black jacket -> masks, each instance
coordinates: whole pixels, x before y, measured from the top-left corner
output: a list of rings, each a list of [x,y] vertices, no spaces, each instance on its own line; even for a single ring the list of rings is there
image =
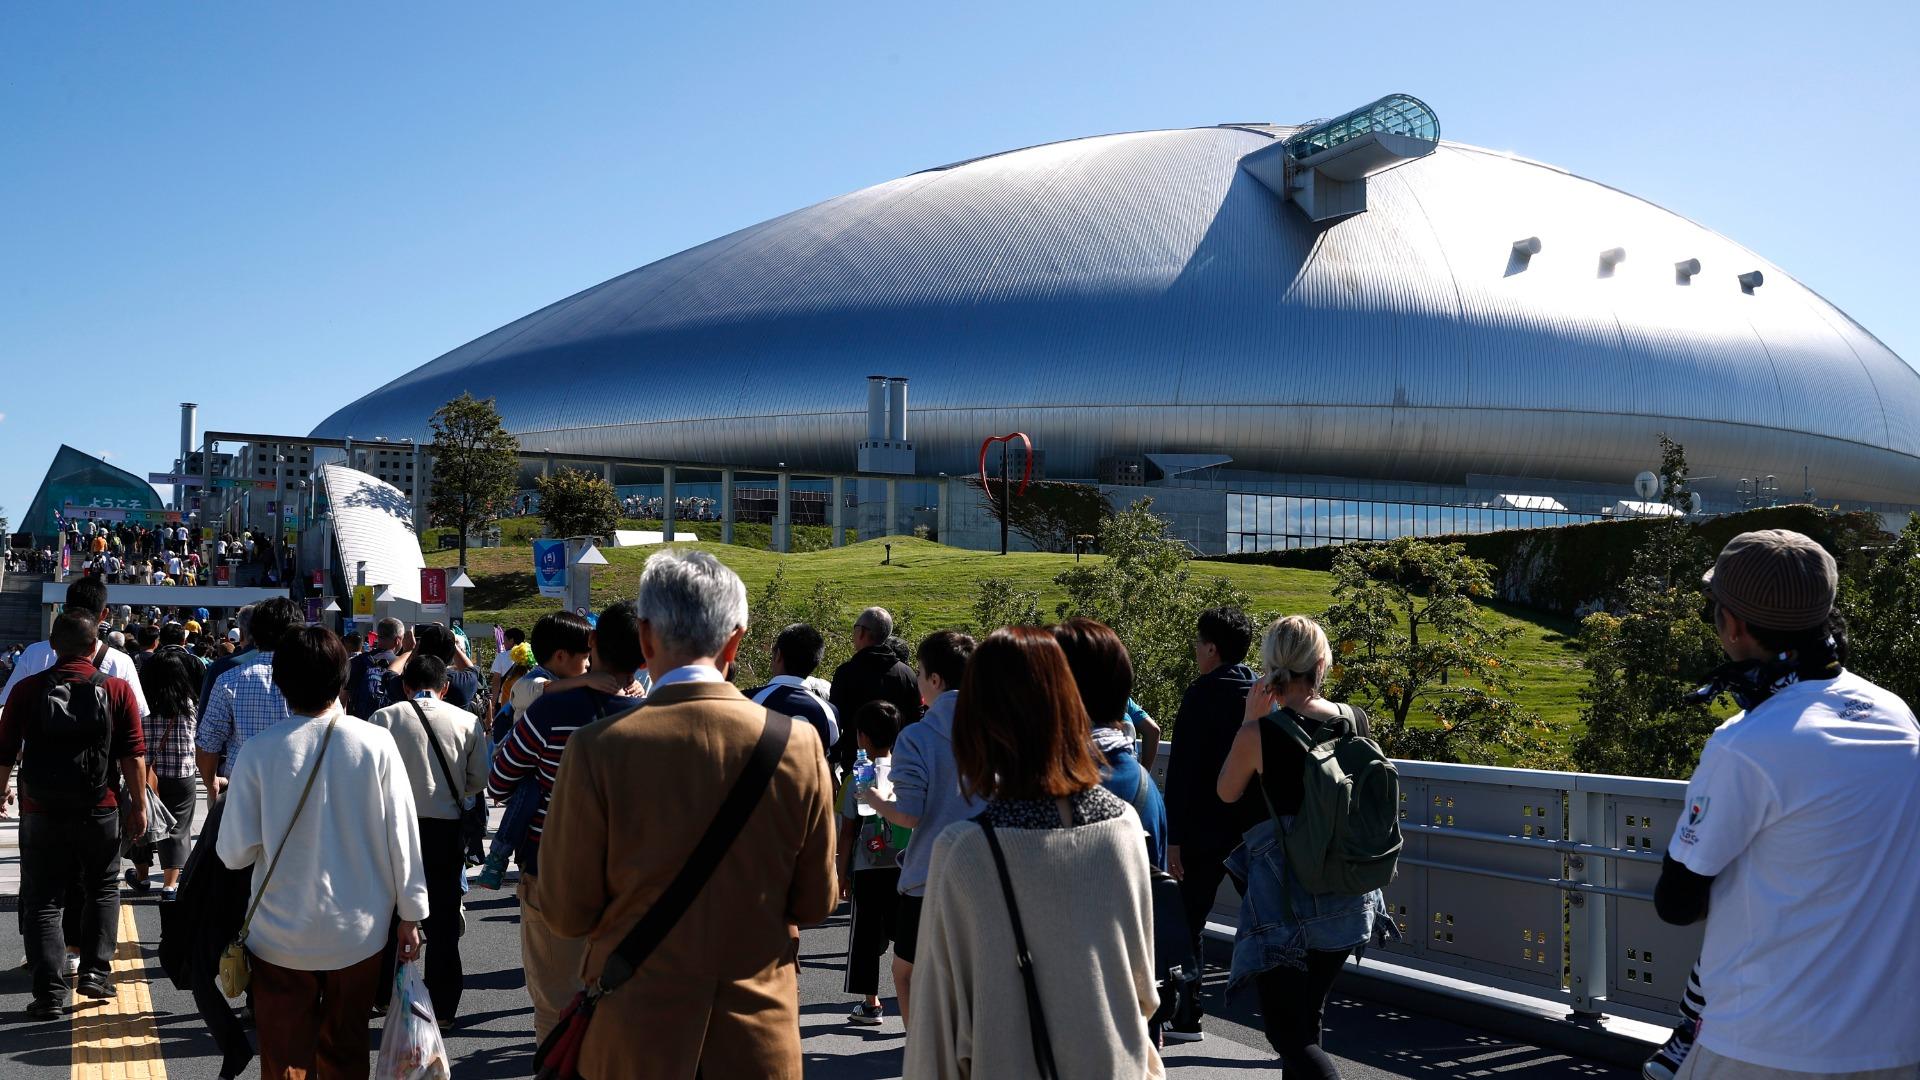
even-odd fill
[[[1224,666],[1198,678],[1186,689],[1172,729],[1173,751],[1168,770],[1165,797],[1169,826],[1169,844],[1225,853],[1239,843],[1242,833],[1267,816],[1259,794],[1250,784],[1247,795],[1230,807],[1217,797],[1217,780],[1244,717],[1245,700],[1254,678],[1252,670],[1244,665]]]
[[[845,770],[852,767],[857,749],[857,738],[853,732],[853,718],[858,709],[874,700],[887,700],[900,709],[902,725],[919,719],[922,709],[918,680],[911,668],[901,662],[886,647],[877,645],[861,650],[834,671],[829,699],[836,711],[841,729],[840,738],[831,755],[833,762]]]

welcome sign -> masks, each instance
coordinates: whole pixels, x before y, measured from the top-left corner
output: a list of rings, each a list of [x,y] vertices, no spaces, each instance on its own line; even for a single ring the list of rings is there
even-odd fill
[[[567,585],[566,541],[558,539],[541,539],[534,541],[533,550],[536,580],[540,594],[547,597],[565,597]]]

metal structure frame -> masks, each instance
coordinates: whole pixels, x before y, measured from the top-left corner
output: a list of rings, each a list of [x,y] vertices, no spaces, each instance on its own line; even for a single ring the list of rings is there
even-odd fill
[[[1658,920],[1651,893],[1687,787],[1680,781],[1417,761],[1395,761],[1402,780],[1404,851],[1386,898],[1403,940],[1367,954],[1396,965],[1566,1005],[1571,1020],[1594,1021],[1605,1015],[1658,1024],[1672,1024],[1703,937],[1705,923],[1679,928]],[[1225,883],[1209,920],[1230,929],[1236,922],[1240,897]],[[1153,771],[1162,785],[1176,743],[1164,743]]]

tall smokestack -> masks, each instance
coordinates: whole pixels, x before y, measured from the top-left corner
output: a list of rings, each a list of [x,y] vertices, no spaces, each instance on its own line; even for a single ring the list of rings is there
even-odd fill
[[[181,415],[180,438],[180,466],[183,471],[187,468],[187,459],[195,445],[197,433],[197,404],[189,402],[180,403]]]
[[[878,442],[886,438],[886,402],[887,376],[869,375],[867,441]]]
[[[895,442],[904,442],[907,438],[906,415],[908,379],[901,377],[893,377],[890,384],[891,396],[888,439]]]

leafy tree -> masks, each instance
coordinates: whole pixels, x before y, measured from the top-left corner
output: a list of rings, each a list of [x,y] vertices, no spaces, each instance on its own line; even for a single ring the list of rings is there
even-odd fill
[[[9,520],[5,512],[4,507],[0,507],[0,535],[4,535],[9,533]]]
[[[1589,615],[1581,627],[1582,664],[1591,680],[1580,696],[1586,733],[1573,744],[1573,761],[1583,771],[1674,778],[1690,776],[1704,743],[1718,722],[1708,703],[1687,703],[1686,698],[1724,658],[1714,630],[1701,616],[1708,600],[1700,580],[1714,556],[1681,516],[1659,521],[1636,550],[1615,611]],[[1661,435],[1663,500],[1678,509],[1690,509],[1692,494],[1683,447]]]
[[[1056,609],[1060,619],[1084,615],[1112,626],[1128,649],[1135,672],[1133,697],[1169,731],[1184,689],[1198,674],[1192,651],[1198,615],[1205,608],[1227,605],[1248,609],[1251,598],[1224,578],[1196,579],[1192,573],[1188,546],[1171,532],[1169,524],[1151,511],[1151,499],[1144,499],[1102,521],[1096,535],[1105,558],[1077,564],[1054,578],[1068,596]],[[1255,615],[1256,627],[1266,620]]]
[[[737,656],[732,681],[744,688],[762,686],[771,679],[771,649],[781,630],[795,622],[805,622],[820,632],[826,644],[820,674],[825,677],[852,654],[851,627],[853,615],[841,591],[825,581],[816,582],[811,590],[799,593],[787,578],[785,565],[781,563],[750,604],[748,628]]]
[[[1502,752],[1535,748],[1540,721],[1502,695],[1512,692],[1513,681],[1502,650],[1517,631],[1499,624],[1478,602],[1494,595],[1491,564],[1466,556],[1460,544],[1438,544],[1407,536],[1384,544],[1346,546],[1336,554],[1333,565],[1335,603],[1320,617],[1335,652],[1326,692],[1331,699],[1359,702],[1369,709],[1375,739],[1392,755],[1450,761],[1491,762]],[[1432,714],[1438,726],[1412,724],[1416,710]]]
[[[1007,514],[1007,526],[1042,551],[1064,553],[1073,551],[1074,537],[1082,535],[1097,535],[1101,522],[1112,514],[1112,508],[1106,497],[1093,485],[1048,481],[1033,482],[1021,494],[1017,484],[1009,481],[1015,493]],[[997,476],[984,484],[977,478],[969,480],[970,485],[985,492],[989,516],[998,523],[1003,515],[1003,488]]]
[[[454,528],[459,538],[459,565],[466,566],[468,534],[503,517],[516,490],[519,470],[519,441],[506,430],[492,398],[478,400],[465,392],[436,411],[431,420],[433,439],[430,449],[433,471],[427,510],[430,526]]]
[[[582,470],[562,468],[538,479],[537,484],[541,517],[550,536],[559,537],[582,536],[607,536],[618,526],[619,502],[613,487],[604,478]]]
[[[1036,625],[1044,622],[1038,607],[1038,592],[1019,589],[1013,582],[998,578],[989,578],[978,582],[973,610],[973,637],[980,638],[1003,626]]]
[[[1867,678],[1900,695],[1909,705],[1920,709],[1920,514],[1914,514],[1893,543],[1877,552],[1858,585],[1843,580],[1840,606],[1847,620],[1851,653],[1848,665]]]

